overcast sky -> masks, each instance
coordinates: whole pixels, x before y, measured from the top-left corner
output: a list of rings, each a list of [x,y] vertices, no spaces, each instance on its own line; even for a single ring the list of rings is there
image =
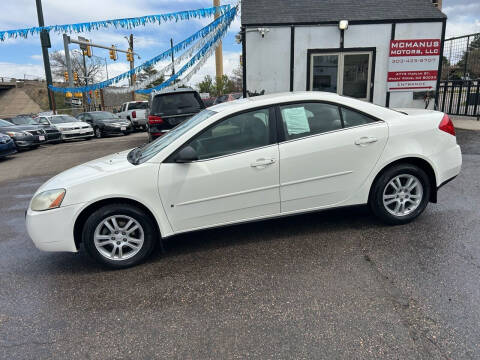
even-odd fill
[[[57,0],[43,0],[44,17],[47,25],[70,23],[149,15],[211,6],[212,0],[83,0],[79,1]],[[40,45],[37,35],[26,39],[7,40],[0,44],[0,76],[12,77],[35,76],[44,76]],[[140,53],[143,62],[168,48],[171,36],[177,42],[185,39],[213,19],[174,22],[160,25],[150,25],[133,29],[136,50]],[[448,16],[446,37],[456,36],[480,31],[480,0],[443,0],[443,10]],[[35,0],[21,0],[9,1],[3,0],[0,15],[0,29],[4,30],[36,26],[37,20]],[[241,46],[235,43],[234,36],[239,31],[240,20],[238,16],[223,43],[224,49],[224,69],[228,75],[238,65]],[[131,31],[113,30],[92,32],[83,35],[95,42],[109,45],[114,44],[122,48],[127,48],[127,42],[124,38]],[[121,54],[118,61],[114,62],[107,58],[109,75],[116,75],[128,70],[128,64]],[[196,83],[206,74],[214,75],[214,59],[212,56],[191,83]],[[64,49],[61,35],[51,33],[52,51]],[[108,51],[95,49],[93,54],[108,58]],[[235,0],[222,0],[222,3],[235,3]]]

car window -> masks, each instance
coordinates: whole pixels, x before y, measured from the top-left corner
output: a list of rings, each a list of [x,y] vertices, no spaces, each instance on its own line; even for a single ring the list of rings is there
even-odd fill
[[[38,120],[39,124],[45,125],[49,125],[49,121],[45,118],[44,117],[40,117]]]
[[[286,140],[294,139],[336,130],[343,128],[338,107],[334,105],[323,103],[301,103],[282,106],[280,106],[280,109]]]
[[[341,112],[342,110],[342,116],[344,124],[344,127],[349,127],[362,125],[374,122],[376,121],[372,118],[355,111],[348,109],[342,107]]]
[[[51,121],[53,124],[57,124],[74,122],[78,122],[79,120],[69,115],[59,115],[51,117]]]
[[[0,127],[6,127],[13,126],[15,125],[5,120],[1,119],[0,120]]]
[[[33,119],[32,117],[26,116],[20,116],[13,118],[9,121],[16,125],[38,125],[38,122]]]
[[[270,119],[269,112],[268,108],[240,114],[223,120],[209,128],[187,144],[191,146],[196,150],[199,159],[202,160],[230,154],[268,145],[270,143],[269,128]]]
[[[194,92],[183,92],[185,93],[162,94],[155,96],[152,102],[152,109],[151,107],[152,114],[162,115],[166,116],[173,115],[177,115],[194,112],[197,112],[203,108],[202,104],[199,100]]]
[[[83,121],[84,120],[84,116],[86,115],[83,114],[81,114],[77,116],[77,120],[78,119]]]
[[[141,101],[140,102],[130,103],[129,106],[129,110],[147,109],[149,103]]]

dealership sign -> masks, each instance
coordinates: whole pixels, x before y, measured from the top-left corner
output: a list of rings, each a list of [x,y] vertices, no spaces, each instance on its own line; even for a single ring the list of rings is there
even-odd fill
[[[437,82],[441,43],[440,39],[416,39],[414,40],[391,40],[390,44],[389,59],[388,76],[387,80],[388,86],[388,91],[423,91],[434,90]]]

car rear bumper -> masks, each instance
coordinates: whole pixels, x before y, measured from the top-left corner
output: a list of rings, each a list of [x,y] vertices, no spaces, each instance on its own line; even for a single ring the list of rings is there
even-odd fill
[[[68,252],[78,252],[75,244],[73,230],[74,232],[74,222],[83,205],[81,204],[75,204],[77,205],[63,206],[57,209],[39,212],[28,209],[26,215],[26,226],[28,234],[37,248],[43,251],[52,251],[57,252],[61,251]]]
[[[132,121],[131,122],[133,126],[145,126],[147,123],[147,119],[135,118],[130,120]]]
[[[460,146],[456,145],[452,147],[433,156],[432,155],[432,159],[437,166],[437,187],[438,187],[457,176],[460,173],[462,164],[462,156]]]

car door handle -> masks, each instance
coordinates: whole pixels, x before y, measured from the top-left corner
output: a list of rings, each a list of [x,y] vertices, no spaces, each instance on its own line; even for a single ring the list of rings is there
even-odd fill
[[[276,160],[272,158],[267,159],[263,158],[259,158],[261,159],[258,159],[252,163],[251,162],[251,167],[261,168],[265,168],[268,165],[274,164]]]
[[[360,138],[355,140],[355,144],[361,146],[363,146],[377,142],[379,140],[375,137],[362,137]]]

